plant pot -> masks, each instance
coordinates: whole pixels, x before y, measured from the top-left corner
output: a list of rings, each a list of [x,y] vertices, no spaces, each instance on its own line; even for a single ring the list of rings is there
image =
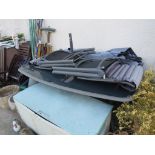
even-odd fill
[[[0,89],[0,108],[7,109],[9,109],[9,106],[8,101],[10,97],[16,94],[19,90],[19,86],[15,85],[9,85],[7,86],[6,86]]]

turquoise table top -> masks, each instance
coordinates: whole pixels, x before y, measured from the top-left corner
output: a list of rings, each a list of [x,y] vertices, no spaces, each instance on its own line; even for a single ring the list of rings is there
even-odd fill
[[[112,108],[112,106],[91,97],[76,94],[61,90],[38,83],[38,84],[33,85],[15,95],[14,100],[24,105],[44,118],[68,132],[72,134],[86,135],[90,134],[92,135],[101,133],[100,132],[104,124],[106,119],[111,112]]]

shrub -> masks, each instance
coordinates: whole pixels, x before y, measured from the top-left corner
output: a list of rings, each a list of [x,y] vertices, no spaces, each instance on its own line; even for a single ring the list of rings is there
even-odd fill
[[[144,72],[144,77],[138,89],[136,94],[133,96],[133,100],[132,103],[125,103],[123,104],[115,110],[119,125],[119,132],[126,131],[130,134],[155,134],[155,72],[152,70],[148,70]]]

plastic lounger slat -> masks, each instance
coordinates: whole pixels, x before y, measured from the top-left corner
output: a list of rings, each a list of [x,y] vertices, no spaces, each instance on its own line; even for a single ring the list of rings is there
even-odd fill
[[[131,77],[132,73],[137,66],[139,64],[135,63],[133,64],[131,64],[129,68],[123,78],[124,81],[129,81],[130,77]]]
[[[136,87],[138,87],[142,79],[143,75],[143,67],[142,67],[139,69],[139,73],[137,77],[134,82],[136,85]]]
[[[121,72],[117,78],[117,80],[122,80],[123,78],[130,66],[127,64],[125,64],[124,67]]]
[[[106,73],[108,76],[109,72],[111,72],[115,67],[116,66],[119,64],[119,61],[117,61],[115,62],[106,69]]]
[[[75,67],[75,64],[52,64],[51,67]]]
[[[118,72],[114,72],[116,73],[112,76],[113,79],[117,79],[117,78],[121,72],[121,71],[124,67],[124,65],[120,65],[122,66],[116,71]]]
[[[89,73],[89,72],[93,73],[97,73],[101,72],[99,73],[103,72],[102,73],[104,72],[100,69],[92,68],[79,68],[65,67],[53,67],[53,70],[55,70],[59,71],[57,70],[61,71],[65,71],[78,72],[82,72]]]
[[[44,70],[48,70],[52,71],[52,68],[50,67],[44,67],[36,66],[36,68]]]
[[[122,65],[118,64],[112,71],[111,69],[111,73],[110,71],[108,75],[107,73],[107,77],[110,77],[111,78],[114,73],[115,75],[115,71],[116,73],[117,71],[120,67]]]
[[[51,61],[41,61],[37,62],[40,64],[38,65],[47,64],[55,64],[59,63],[57,64],[64,63],[73,63],[73,60],[55,60]]]
[[[74,68],[75,64],[71,63],[69,64],[65,64],[61,63],[63,64],[43,64],[38,66],[43,67],[53,67],[58,65],[58,67],[61,66],[59,67],[68,66],[73,66]]]
[[[69,72],[65,71],[54,71],[56,70],[52,71],[53,74],[57,74],[66,75],[74,76],[85,77],[96,78],[100,78],[103,77],[98,74],[87,73],[75,72],[71,72],[67,71]]]
[[[138,86],[141,80],[143,72],[143,70],[142,66],[137,66],[134,70],[131,77],[130,78],[129,82],[133,82],[137,85],[135,86]]]

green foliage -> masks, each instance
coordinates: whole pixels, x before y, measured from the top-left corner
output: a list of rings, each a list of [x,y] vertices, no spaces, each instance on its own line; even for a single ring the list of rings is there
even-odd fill
[[[24,33],[18,33],[17,35],[19,39],[19,42],[24,41],[25,41]]]
[[[133,96],[133,100],[132,103],[125,103],[120,106],[117,110],[115,110],[119,123],[119,131],[127,131],[128,133],[135,134],[155,134],[155,72],[152,70],[146,70],[144,74],[144,78],[139,87],[136,94]]]
[[[23,38],[24,37],[24,33],[18,33],[17,36],[18,34],[18,38]]]

